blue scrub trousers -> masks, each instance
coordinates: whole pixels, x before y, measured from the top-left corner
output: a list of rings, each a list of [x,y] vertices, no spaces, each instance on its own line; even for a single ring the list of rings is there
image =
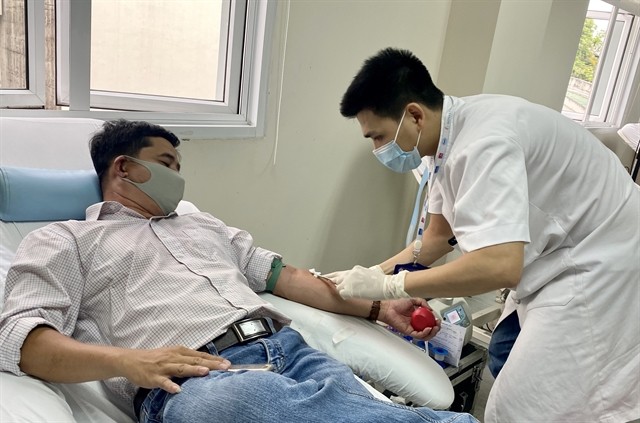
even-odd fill
[[[488,351],[488,368],[495,379],[504,365],[517,338],[521,330],[517,313],[515,309],[511,314],[502,320],[496,327],[492,333]]]

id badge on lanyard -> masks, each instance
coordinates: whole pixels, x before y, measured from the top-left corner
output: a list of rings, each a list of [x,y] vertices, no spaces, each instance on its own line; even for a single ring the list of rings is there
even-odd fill
[[[449,151],[450,139],[450,134],[452,129],[454,110],[454,100],[449,96],[445,96],[443,110],[447,110],[441,123],[441,135],[436,153],[430,160],[430,164],[423,174],[420,183],[414,206],[414,210],[407,236],[406,242],[408,246],[413,238],[414,245],[413,252],[414,262],[395,266],[407,271],[423,270],[427,268],[417,263],[417,259],[420,253],[422,245],[422,238],[426,222],[430,193],[438,173],[442,171],[444,165]],[[424,190],[427,185],[427,192],[419,218],[417,220],[421,196]]]
[[[412,263],[399,264],[395,265],[394,269],[393,274],[396,274],[402,271],[407,271],[411,272],[416,271],[429,269],[429,267],[425,266],[424,266],[419,263],[412,262]]]

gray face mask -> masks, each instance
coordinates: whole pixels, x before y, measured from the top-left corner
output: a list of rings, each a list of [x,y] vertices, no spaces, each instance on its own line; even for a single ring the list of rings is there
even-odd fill
[[[183,197],[185,182],[181,175],[177,172],[163,165],[134,158],[135,157],[125,156],[127,159],[139,164],[146,168],[150,173],[150,178],[145,182],[140,183],[132,181],[126,178],[124,180],[136,186],[156,202],[163,212],[167,215],[174,211]]]

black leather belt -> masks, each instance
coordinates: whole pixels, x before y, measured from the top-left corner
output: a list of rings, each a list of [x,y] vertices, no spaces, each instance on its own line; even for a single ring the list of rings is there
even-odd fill
[[[233,323],[224,334],[217,337],[211,341],[215,346],[218,353],[233,346],[269,336],[279,331],[284,326],[279,322],[267,317],[253,318],[241,320]],[[140,416],[140,411],[142,404],[151,390],[146,388],[139,388],[134,398],[134,411],[138,420]],[[197,351],[209,353],[207,343],[199,348]]]
[[[219,336],[212,341],[215,346],[218,353],[230,347],[248,342],[252,340],[269,336],[279,331],[283,326],[282,324],[269,318],[258,318],[246,319],[235,322],[231,325],[225,333]],[[197,350],[209,353],[206,344]]]

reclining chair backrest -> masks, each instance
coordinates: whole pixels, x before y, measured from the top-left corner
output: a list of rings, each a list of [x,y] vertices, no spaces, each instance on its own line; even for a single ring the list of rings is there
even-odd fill
[[[80,220],[85,219],[85,211],[88,206],[102,200],[98,180],[89,153],[89,139],[101,126],[103,121],[91,119],[42,119],[0,118],[0,278],[5,264],[10,261],[20,242],[28,232],[54,221],[75,219]],[[198,210],[190,202],[182,201],[177,211],[183,214]]]
[[[100,200],[97,180],[89,154],[88,142],[92,134],[102,126],[102,121],[92,119],[72,118],[0,118],[0,312],[3,308],[4,286],[7,271],[20,242],[28,233],[55,220],[84,218],[85,205]],[[79,384],[46,384],[39,380],[28,377],[19,377],[6,373],[0,373],[0,384],[3,388],[3,403],[0,409],[0,421],[77,421],[93,421],[134,422],[128,415],[128,404],[119,404],[100,382],[90,382]]]
[[[101,200],[97,176],[93,170],[76,170],[70,171],[29,168],[7,167],[0,166],[0,278],[4,278],[10,262],[22,239],[31,231],[57,220],[84,219],[85,211],[88,206]]]
[[[88,142],[93,133],[101,127],[103,122],[99,120],[78,118],[16,118],[0,117],[0,280],[4,280],[8,266],[22,238],[31,231],[56,220],[82,219],[87,205],[100,199],[97,180],[90,157]]]
[[[100,193],[88,150],[88,139],[102,125],[101,121],[89,119],[17,119],[0,117],[0,312],[7,270],[20,242],[28,232],[56,220],[83,219],[86,207],[100,200]],[[360,375],[383,383],[386,387],[418,404],[441,409],[446,408],[453,402],[454,394],[450,381],[440,366],[420,352],[385,329],[359,318],[337,315],[310,308],[269,294],[262,294],[263,298],[294,319],[294,327],[299,330],[311,345],[322,350],[349,365]],[[183,200],[176,211],[180,214],[198,211],[194,205]],[[394,357],[392,367],[387,357]]]
[[[86,207],[102,200],[96,172],[92,170],[67,170],[8,167],[0,166],[0,220],[19,222],[66,220],[73,219],[84,219]]]

